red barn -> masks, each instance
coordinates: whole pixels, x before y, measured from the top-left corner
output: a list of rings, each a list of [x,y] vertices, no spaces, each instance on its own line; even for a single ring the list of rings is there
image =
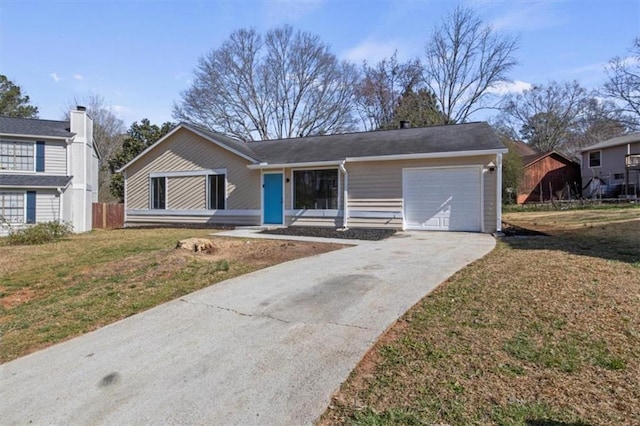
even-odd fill
[[[549,201],[553,199],[565,199],[581,195],[581,175],[580,164],[555,151],[526,155],[522,157],[524,172],[522,181],[518,189],[517,204]]]

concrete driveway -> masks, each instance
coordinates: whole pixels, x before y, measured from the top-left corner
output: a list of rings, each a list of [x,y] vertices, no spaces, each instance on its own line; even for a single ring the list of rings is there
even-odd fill
[[[401,233],[385,241],[365,243],[353,247],[283,264],[220,283],[85,335],[0,366],[0,418],[3,424],[162,424],[278,425],[311,424],[321,415],[336,390],[379,336],[403,313],[456,271],[492,250],[496,242],[490,235],[466,233]]]

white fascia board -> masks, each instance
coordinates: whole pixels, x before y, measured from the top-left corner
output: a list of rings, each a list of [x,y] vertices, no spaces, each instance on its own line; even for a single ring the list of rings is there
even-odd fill
[[[509,152],[506,148],[502,149],[485,150],[463,151],[442,152],[432,153],[424,153],[402,154],[361,157],[350,157],[346,158],[346,162],[384,161],[397,160],[427,159],[434,158],[442,158],[463,157],[478,156],[502,154]]]
[[[188,177],[197,176],[216,175],[227,174],[227,169],[226,168],[222,169],[211,169],[203,170],[181,171],[153,172],[148,175],[152,178],[157,177]]]
[[[248,165],[247,167],[252,170],[257,169],[276,169],[291,168],[314,167],[339,166],[343,160],[337,160],[333,161],[316,162],[294,163],[268,164],[256,164]]]
[[[73,135],[69,137],[59,136],[36,135],[24,134],[19,134],[1,133],[0,138],[5,138],[5,137],[9,138],[13,137],[22,138],[36,139],[55,140],[61,140],[67,142],[73,139]]]
[[[37,186],[32,185],[28,186],[20,186],[0,185],[1,190],[2,189],[12,189],[26,191],[33,189],[65,189],[67,188],[69,184],[65,185],[67,186]]]

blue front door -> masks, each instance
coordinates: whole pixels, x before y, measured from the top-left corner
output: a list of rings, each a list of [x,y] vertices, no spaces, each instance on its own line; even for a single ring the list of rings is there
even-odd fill
[[[283,175],[280,173],[269,173],[263,175],[263,194],[264,199],[263,208],[264,224],[283,224]]]

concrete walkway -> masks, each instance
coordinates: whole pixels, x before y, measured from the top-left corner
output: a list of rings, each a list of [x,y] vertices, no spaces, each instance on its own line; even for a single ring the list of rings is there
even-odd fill
[[[384,241],[366,243],[337,251],[286,263],[223,282],[85,335],[0,366],[0,417],[2,424],[207,424],[234,425],[300,425],[313,423],[323,412],[334,392],[380,335],[404,312],[457,270],[488,253],[496,243],[491,235],[459,233],[401,233]]]

